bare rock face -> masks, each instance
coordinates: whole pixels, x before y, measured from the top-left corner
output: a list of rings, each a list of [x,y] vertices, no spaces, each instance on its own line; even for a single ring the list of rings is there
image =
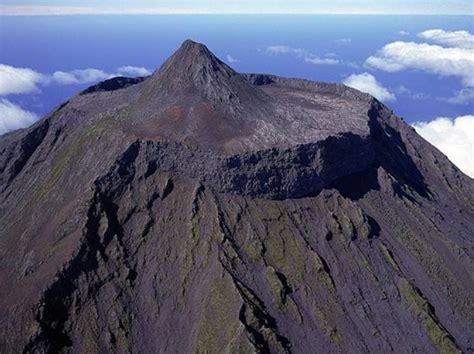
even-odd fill
[[[474,237],[474,182],[376,99],[344,86],[257,74],[239,74],[219,60],[203,45],[188,40],[152,77],[136,79],[114,78],[89,88],[61,105],[34,126],[0,136],[0,352],[272,352],[375,352],[471,352],[474,347]]]

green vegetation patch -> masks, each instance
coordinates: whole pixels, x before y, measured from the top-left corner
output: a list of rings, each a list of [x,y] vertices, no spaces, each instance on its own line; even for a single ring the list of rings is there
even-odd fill
[[[428,336],[441,354],[461,353],[460,352],[449,333],[445,330],[436,317],[432,308],[428,301],[424,297],[417,288],[415,288],[406,278],[401,278],[399,282],[399,289],[402,294],[404,299],[409,306],[411,311],[422,324]]]
[[[211,287],[207,298],[207,302],[203,316],[200,322],[197,336],[196,351],[199,353],[218,353],[229,352],[229,344],[233,343],[235,338],[238,334],[239,324],[238,317],[238,313],[240,306],[240,298],[230,280],[225,277],[218,276]]]

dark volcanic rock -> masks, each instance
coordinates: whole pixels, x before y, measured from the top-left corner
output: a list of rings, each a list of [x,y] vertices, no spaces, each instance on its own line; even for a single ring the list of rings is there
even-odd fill
[[[188,41],[153,75],[144,79],[113,78],[83,91],[28,129],[16,131],[0,137],[0,352],[315,352],[436,352],[470,352],[474,346],[474,284],[473,245],[474,223],[473,180],[461,173],[450,161],[376,99],[339,84],[328,84],[257,74],[239,74],[219,60],[203,45]]]
[[[145,78],[141,77],[135,78],[119,77],[116,77],[106,80],[88,88],[79,94],[83,95],[95,92],[106,91],[113,91],[133,85],[142,82]]]

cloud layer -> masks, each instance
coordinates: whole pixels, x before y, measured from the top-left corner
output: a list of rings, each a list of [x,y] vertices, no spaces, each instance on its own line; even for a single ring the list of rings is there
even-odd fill
[[[46,80],[45,76],[31,69],[25,68],[21,68],[13,67],[8,65],[0,64],[0,95],[18,94],[34,92],[39,90],[38,85],[42,83]]]
[[[21,94],[34,92],[38,92],[41,85],[58,84],[65,85],[94,83],[117,76],[129,76],[133,77],[140,76],[147,76],[151,74],[149,70],[143,67],[128,66],[124,66],[117,68],[116,73],[108,73],[98,69],[92,68],[68,71],[57,71],[50,75],[40,73],[28,68],[19,68],[3,64],[0,64],[0,96],[12,94]]]
[[[117,68],[116,73],[108,73],[98,69],[91,68],[79,70],[75,70],[67,72],[59,71],[54,72],[51,77],[52,81],[62,85],[77,84],[82,84],[93,83],[109,79],[113,77],[122,76],[129,76],[134,77],[151,75],[151,72],[147,69],[143,67],[128,66],[125,66]]]
[[[474,49],[474,35],[473,35],[466,31],[445,31],[441,29],[433,29],[422,32],[418,34],[419,37],[431,42],[451,47],[457,47],[461,48]]]
[[[460,78],[465,86],[474,87],[474,50],[462,48],[448,48],[424,43],[404,42],[398,41],[386,45],[374,56],[369,57],[366,61],[366,64],[374,68],[390,72],[395,72],[410,69],[420,70],[444,76],[455,76]]]
[[[374,55],[369,57],[365,63],[367,66],[389,72],[396,72],[409,69],[419,70],[443,76],[450,76],[459,77],[464,87],[474,87],[474,36],[468,32],[464,31],[460,31],[450,32],[438,29],[434,29],[418,33],[419,37],[438,44],[407,42],[399,41],[387,44]],[[437,45],[441,44],[446,46]]]
[[[356,89],[363,92],[368,93],[375,97],[381,101],[392,101],[396,99],[395,95],[389,91],[378,82],[374,76],[366,72],[361,74],[354,74],[345,79],[343,83],[348,86]]]
[[[138,77],[138,76],[142,77],[151,75],[152,73],[151,71],[143,67],[138,67],[132,66],[128,65],[130,66],[123,66],[118,68],[117,71],[120,74],[126,76]]]
[[[273,45],[271,46],[267,46],[265,50],[267,54],[274,55],[288,54],[293,55],[299,58],[308,63],[318,65],[335,65],[340,64],[340,60],[329,57],[323,58],[319,56],[309,52],[307,50],[300,48],[294,48],[289,46],[283,45]]]
[[[52,74],[51,79],[54,82],[62,85],[81,84],[92,83],[105,80],[110,78],[115,75],[105,73],[104,71],[96,69],[84,69],[82,70],[74,70],[69,72],[57,71]]]
[[[3,64],[0,64],[0,96],[16,94],[26,94],[40,91],[41,86],[50,85],[66,85],[91,84],[117,76],[147,76],[152,73],[144,67],[126,66],[117,68],[116,73],[107,73],[102,70],[92,68],[79,70],[66,71],[57,71],[50,75],[40,73],[28,68],[19,68]],[[28,126],[39,118],[35,113],[25,110],[6,99],[0,97],[0,135],[12,130]]]
[[[27,111],[5,99],[0,99],[0,135],[12,130],[26,127],[30,125],[38,119],[38,116],[32,112]]]
[[[470,104],[470,102],[474,101],[474,88],[465,88],[455,93],[457,94],[453,97],[448,98],[447,101],[448,102],[452,104],[457,104],[461,105]]]
[[[453,119],[441,117],[429,122],[420,122],[413,124],[414,127],[419,134],[442,152],[461,170],[470,177],[474,178],[474,115],[467,115]]]

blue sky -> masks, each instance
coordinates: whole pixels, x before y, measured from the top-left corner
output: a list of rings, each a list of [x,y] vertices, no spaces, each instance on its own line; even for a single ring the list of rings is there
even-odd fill
[[[470,0],[322,0],[318,1],[310,0],[231,0],[221,1],[203,0],[198,2],[190,0],[179,1],[163,0],[159,1],[145,0],[81,0],[0,0],[0,13],[5,14],[27,15],[52,14],[64,14],[137,13],[141,14],[146,13],[300,13],[304,14],[313,13],[394,14],[469,14],[474,12],[474,2]]]

